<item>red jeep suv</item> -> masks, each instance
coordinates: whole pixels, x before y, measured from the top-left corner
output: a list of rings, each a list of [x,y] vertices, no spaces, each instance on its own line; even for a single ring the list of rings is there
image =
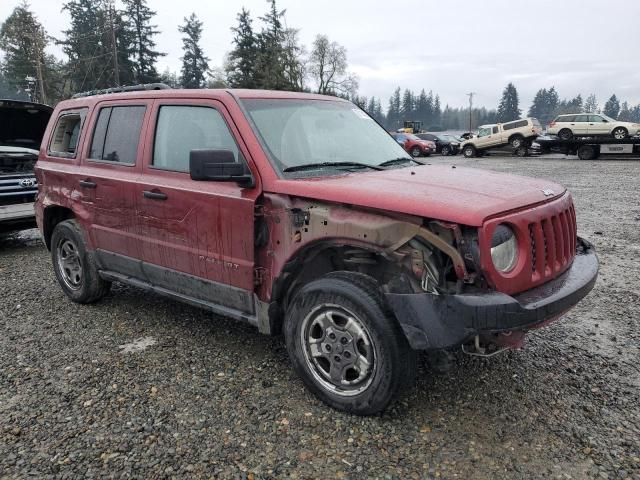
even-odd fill
[[[115,280],[252,324],[265,334],[283,333],[291,361],[306,386],[328,405],[361,415],[382,411],[415,374],[417,351],[461,348],[470,353],[487,355],[501,348],[520,346],[524,332],[560,317],[592,290],[599,267],[592,245],[578,237],[572,196],[564,187],[548,181],[440,165],[424,165],[407,155],[397,142],[362,110],[340,98],[298,93],[243,90],[178,90],[141,86],[125,92],[82,96],[58,104],[48,125],[35,171],[39,184],[35,214],[62,290],[76,303],[95,302],[105,295]]]

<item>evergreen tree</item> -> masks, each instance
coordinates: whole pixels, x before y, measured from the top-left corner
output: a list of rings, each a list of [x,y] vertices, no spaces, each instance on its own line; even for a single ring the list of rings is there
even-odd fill
[[[521,112],[519,108],[519,102],[517,90],[513,83],[509,83],[503,92],[502,98],[498,107],[498,122],[503,123],[520,118]]]
[[[299,29],[287,28],[284,33],[284,38],[282,54],[282,63],[287,89],[293,91],[302,91],[304,88],[304,79],[306,75],[306,65],[304,59],[306,52],[305,47],[299,43]],[[351,93],[356,92],[357,86],[348,91]]]
[[[133,83],[134,73],[133,64],[130,59],[133,40],[130,27],[120,12],[113,9],[111,4],[104,0],[69,0],[62,6],[71,16],[70,28],[64,31],[65,39],[59,42],[69,59],[66,76],[71,83],[71,91],[77,91],[111,87]],[[118,66],[117,74],[115,69],[116,59]]]
[[[405,89],[402,98],[402,102],[400,112],[403,121],[407,121],[414,120],[414,95],[409,89]]]
[[[184,17],[184,24],[178,28],[179,32],[184,34],[183,39],[183,51],[181,75],[181,84],[183,88],[204,88],[206,85],[206,80],[209,73],[209,59],[205,56],[200,44],[202,32],[202,23],[193,12],[190,17]]]
[[[238,26],[230,28],[234,34],[233,42],[234,46],[233,50],[229,54],[227,64],[225,68],[226,71],[228,84],[233,88],[257,88],[256,70],[259,51],[257,39],[253,31],[252,22],[249,11],[243,8],[237,16]]]
[[[155,50],[156,44],[153,37],[159,33],[156,25],[151,25],[151,21],[156,13],[149,8],[146,0],[122,0],[125,7],[124,13],[130,33],[132,39],[130,53],[133,59],[133,80],[137,83],[149,83],[158,82],[160,78],[156,69],[156,64],[158,57],[166,55]]]
[[[388,129],[393,130],[399,129],[400,125],[401,106],[402,102],[401,97],[401,90],[398,86],[389,100],[389,104],[386,121],[386,125]]]
[[[584,112],[587,113],[593,113],[597,112],[598,108],[598,103],[595,94],[590,94],[587,98],[584,104]]]
[[[285,33],[282,21],[285,11],[278,11],[275,0],[271,0],[269,10],[265,15],[260,18],[265,26],[258,36],[259,52],[257,64],[257,70],[260,74],[260,78],[259,82],[260,88],[276,90],[286,90],[289,85],[286,79],[283,64]]]
[[[603,109],[603,113],[608,116],[616,120],[620,111],[620,103],[615,94],[608,99]]]
[[[628,122],[632,122],[634,121],[632,117],[632,112],[627,101],[624,101],[621,105],[620,111],[617,118],[618,120]]]
[[[179,77],[176,73],[169,70],[167,67],[164,72],[160,76],[160,82],[164,83],[172,88],[181,88],[181,85]]]
[[[435,131],[440,128],[441,117],[442,113],[441,108],[439,95],[436,95],[433,105],[433,116],[431,120],[431,125]]]
[[[61,87],[59,65],[52,56],[46,54],[45,49],[49,42],[49,38],[27,3],[23,2],[17,7],[13,11],[0,28],[0,47],[4,52],[4,61],[1,67],[4,78],[10,90],[17,92],[25,89],[27,86],[26,77],[33,78],[31,96],[32,100],[46,103],[58,99]]]

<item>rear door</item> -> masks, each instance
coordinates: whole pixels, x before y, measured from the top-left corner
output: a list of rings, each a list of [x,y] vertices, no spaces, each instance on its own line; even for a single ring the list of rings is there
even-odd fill
[[[142,176],[135,193],[137,207],[136,212],[141,230],[140,244],[146,278],[153,284],[186,296],[222,305],[237,312],[253,313],[254,251],[254,207],[260,188],[243,188],[233,182],[195,181],[189,177],[189,152],[198,149],[231,150],[237,162],[247,163],[248,154],[230,117],[222,103],[214,100],[181,100],[155,100],[153,109]]]
[[[574,122],[572,122],[572,130],[575,135],[588,135],[589,131],[589,115],[585,114],[580,114],[575,116]]]
[[[134,258],[139,257],[138,232],[135,207],[137,180],[140,174],[144,147],[141,137],[152,103],[149,99],[124,103],[120,102],[104,102],[97,105],[92,114],[91,127],[92,134],[84,155],[78,180],[78,188],[82,193],[82,198],[90,219],[89,233],[93,244],[104,264],[111,268],[116,269],[109,260],[114,254]]]

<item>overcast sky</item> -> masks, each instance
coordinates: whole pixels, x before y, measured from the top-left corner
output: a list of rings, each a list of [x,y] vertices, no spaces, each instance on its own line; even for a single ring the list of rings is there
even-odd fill
[[[299,28],[302,42],[308,47],[318,33],[325,34],[347,48],[350,69],[360,77],[360,95],[381,97],[384,107],[396,85],[418,91],[422,88],[441,94],[442,105],[466,106],[466,92],[476,92],[475,104],[495,107],[506,84],[511,80],[520,92],[521,106],[526,109],[538,88],[555,86],[563,98],[596,93],[601,106],[612,93],[633,104],[640,103],[640,69],[637,65],[640,45],[640,0],[404,0],[394,3],[387,0],[325,0],[318,2],[299,0],[278,0],[279,9],[285,8],[288,27]],[[213,66],[221,66],[225,53],[231,49],[231,26],[235,25],[237,12],[245,5],[255,19],[267,10],[267,0],[226,1],[222,0],[148,0],[150,7],[157,11],[156,22],[161,33],[156,39],[160,50],[168,54],[159,61],[160,72],[167,67],[176,71],[180,69],[181,41],[177,28],[185,16],[194,11],[204,23],[203,47]],[[30,0],[30,4],[50,35],[59,37],[68,24],[68,15],[60,11],[61,0]],[[0,22],[9,15],[20,0],[0,0]]]

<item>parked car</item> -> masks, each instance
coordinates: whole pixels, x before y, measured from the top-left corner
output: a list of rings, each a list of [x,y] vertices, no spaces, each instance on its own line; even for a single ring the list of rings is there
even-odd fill
[[[552,122],[547,129],[547,133],[553,135],[557,135],[563,140],[569,140],[574,137],[587,136],[610,136],[616,139],[622,139],[632,136],[640,135],[640,124],[636,123],[618,121],[603,114],[572,114],[560,115]]]
[[[436,153],[440,153],[444,156],[451,155],[455,155],[459,152],[460,140],[450,135],[442,134],[420,133],[415,135],[420,139],[434,142],[436,149]]]
[[[37,159],[41,141],[50,116],[53,109],[49,106],[30,102],[7,100],[0,100],[0,232],[8,232],[36,227],[33,203],[38,187],[33,169]]]
[[[403,146],[403,147],[412,157],[429,156],[436,151],[436,146],[434,142],[420,139],[420,138],[413,134],[403,133],[396,133],[391,134],[396,141]]]
[[[550,181],[440,165],[417,164],[381,127],[350,102],[335,97],[291,92],[250,90],[142,90],[91,96],[59,102],[49,123],[36,169],[40,188],[36,203],[37,221],[62,291],[75,303],[92,303],[103,297],[115,280],[249,323],[265,334],[283,333],[290,360],[307,388],[330,406],[360,415],[381,412],[404,386],[410,385],[416,372],[416,351],[458,348],[480,355],[488,355],[486,348],[520,347],[524,333],[560,317],[592,290],[599,265],[592,245],[578,237],[572,195],[563,187]],[[67,133],[78,127],[74,149]]]
[[[462,143],[460,148],[465,157],[473,157],[489,149],[509,145],[515,149],[530,146],[537,136],[542,135],[542,129],[538,120],[534,118],[526,118],[500,124],[493,124],[480,126],[476,135]]]

